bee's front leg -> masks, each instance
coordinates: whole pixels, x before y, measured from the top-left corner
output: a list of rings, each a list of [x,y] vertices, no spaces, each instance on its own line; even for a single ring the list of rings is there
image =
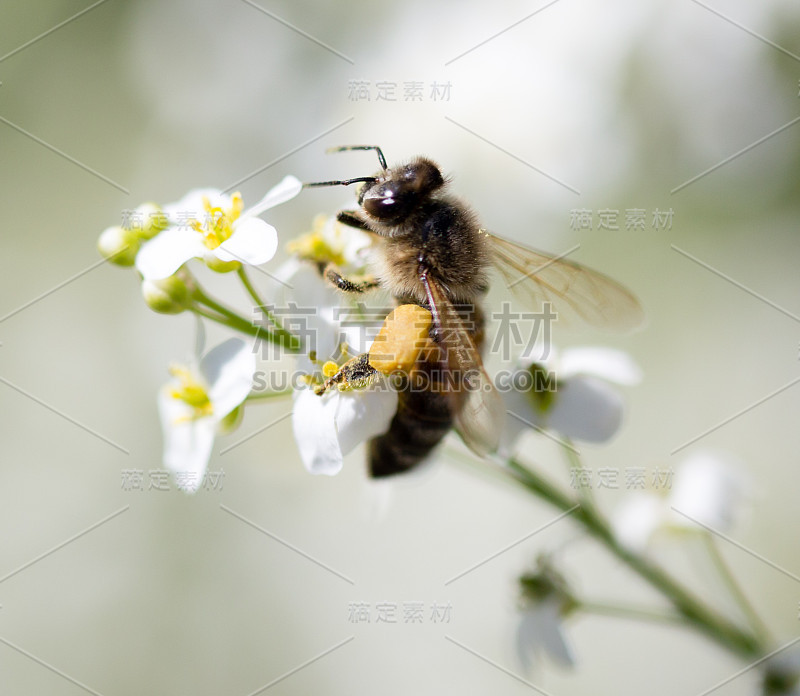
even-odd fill
[[[369,290],[380,287],[380,283],[371,275],[361,276],[358,280],[345,278],[334,264],[328,264],[323,271],[323,275],[327,281],[343,292],[354,293],[362,293]]]
[[[340,211],[337,215],[337,221],[342,224],[359,229],[363,231],[372,233],[371,228],[358,216],[356,211]]]

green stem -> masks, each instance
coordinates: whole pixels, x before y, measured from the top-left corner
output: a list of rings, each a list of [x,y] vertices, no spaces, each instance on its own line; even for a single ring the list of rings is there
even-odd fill
[[[750,623],[752,629],[758,636],[762,643],[769,643],[769,632],[739,585],[721,554],[719,548],[711,534],[704,531],[702,536],[717,571],[732,596]]]
[[[645,608],[596,602],[578,601],[577,609],[589,613],[624,618],[674,623],[683,619],[679,614]]]
[[[254,326],[243,320],[221,315],[200,305],[196,305],[190,309],[198,315],[244,334],[258,338],[266,338],[265,333],[260,327]]]
[[[245,403],[252,403],[265,402],[275,398],[284,397],[292,394],[294,390],[290,388],[285,390],[270,392],[269,391],[263,392],[257,392],[249,394],[245,399]]]
[[[241,266],[237,273],[246,290],[257,306],[267,318],[274,328],[270,335],[275,336],[277,340],[275,342],[294,352],[299,352],[301,348],[301,342],[297,337],[286,330],[268,307],[259,294],[246,271],[244,266]]]
[[[517,482],[543,499],[565,512],[574,509],[572,517],[579,522],[616,557],[662,593],[688,622],[705,635],[731,651],[750,659],[764,654],[765,650],[757,636],[743,630],[698,599],[658,565],[621,545],[614,535],[609,525],[590,501],[583,500],[579,507],[575,508],[575,500],[535,472],[530,470],[514,459],[510,459],[506,465],[498,467]]]
[[[204,292],[196,282],[191,287],[191,295],[196,304],[193,309],[196,313],[247,335],[279,345],[291,352],[298,353],[300,348],[299,342],[294,336],[285,332],[283,336],[270,332],[261,326],[253,324],[232,310],[219,303]],[[209,313],[208,308],[214,311]]]
[[[249,277],[243,265],[238,269],[237,273],[245,288],[248,293],[258,307],[264,308],[266,303],[262,299]]]
[[[568,438],[564,438],[562,445],[570,468],[569,474],[572,476],[572,469],[583,470],[583,464],[580,458],[578,450],[574,447],[573,443]],[[586,486],[581,485],[579,480],[577,489],[580,502],[586,501],[591,504],[594,500],[592,485]]]
[[[234,311],[218,302],[205,293],[198,285],[193,290],[192,297],[195,301],[200,303],[220,314],[228,318],[245,323],[252,326],[251,322],[249,322],[243,317]]]

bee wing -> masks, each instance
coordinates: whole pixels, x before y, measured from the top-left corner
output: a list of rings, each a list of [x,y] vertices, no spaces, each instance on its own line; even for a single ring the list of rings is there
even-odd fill
[[[575,315],[584,321],[597,327],[622,331],[632,331],[644,322],[644,311],[635,296],[623,286],[603,274],[562,258],[556,258],[488,233],[493,263],[505,280],[508,287],[531,306],[538,306],[544,301],[550,302],[555,310],[566,315]]]
[[[443,361],[450,373],[460,380],[458,389],[454,394],[456,401],[455,416],[456,428],[463,440],[476,454],[483,456],[498,449],[505,413],[504,404],[483,366],[480,354],[462,318],[437,283],[426,276],[424,281],[434,323],[440,339],[439,346],[444,355]]]

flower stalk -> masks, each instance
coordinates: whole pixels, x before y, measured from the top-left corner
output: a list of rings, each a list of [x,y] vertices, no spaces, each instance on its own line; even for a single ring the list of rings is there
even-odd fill
[[[758,635],[737,625],[706,604],[656,563],[620,544],[606,520],[591,501],[584,498],[576,509],[576,501],[539,474],[525,466],[517,458],[510,458],[507,462],[498,465],[497,469],[545,501],[564,512],[573,510],[571,516],[618,559],[660,592],[689,624],[723,647],[746,659],[754,659],[766,653],[766,647]]]

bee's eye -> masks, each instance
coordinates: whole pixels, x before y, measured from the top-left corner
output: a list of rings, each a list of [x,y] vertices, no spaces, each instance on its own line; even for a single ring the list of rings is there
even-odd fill
[[[405,187],[392,183],[387,183],[375,187],[366,192],[361,203],[368,214],[386,221],[404,216],[413,208],[415,195]]]

